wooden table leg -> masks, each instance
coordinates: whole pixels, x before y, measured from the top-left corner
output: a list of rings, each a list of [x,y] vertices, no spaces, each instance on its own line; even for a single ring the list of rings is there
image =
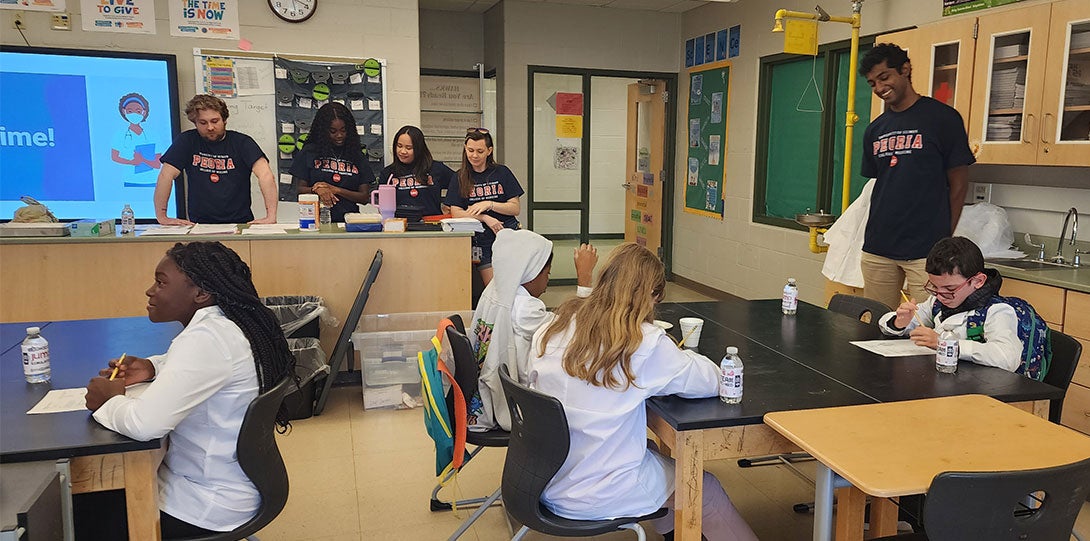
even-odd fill
[[[883,498],[873,497],[871,501],[869,520],[870,527],[866,536],[868,539],[894,535],[897,533],[898,513],[897,498]]]
[[[863,530],[866,495],[855,486],[836,489],[836,504],[835,537],[836,541],[863,541]]]
[[[128,452],[123,454],[124,460],[125,491],[128,521],[129,539],[138,540],[157,540],[161,538],[157,480],[157,472],[160,450],[154,450]]]
[[[675,510],[675,538],[679,541],[697,541],[701,540],[702,509],[703,453],[704,453],[703,434],[700,430],[677,432],[674,450],[675,468],[675,493],[674,498]]]

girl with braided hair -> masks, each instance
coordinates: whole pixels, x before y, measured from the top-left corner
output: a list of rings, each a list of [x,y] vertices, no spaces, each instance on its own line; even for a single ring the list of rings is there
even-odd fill
[[[232,530],[254,516],[260,503],[259,493],[238,465],[236,449],[238,435],[248,404],[294,372],[294,360],[274,314],[260,302],[248,267],[235,252],[217,242],[197,242],[174,245],[156,266],[154,284],[147,290],[149,319],[154,322],[178,321],[185,326],[165,354],[145,358],[126,356],[123,363],[116,359],[88,384],[86,404],[101,425],[142,442],[169,435],[170,442],[159,472],[161,523],[163,538],[184,537]],[[138,399],[125,396],[125,386],[148,380],[152,383]],[[289,427],[283,405],[276,419],[281,432]],[[115,366],[118,370],[116,381],[108,379]]]

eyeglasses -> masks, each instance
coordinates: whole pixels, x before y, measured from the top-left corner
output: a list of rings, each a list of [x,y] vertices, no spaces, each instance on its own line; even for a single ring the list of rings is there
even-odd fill
[[[975,276],[969,278],[964,282],[952,290],[947,289],[943,290],[939,290],[930,280],[925,284],[924,289],[927,293],[939,298],[950,299],[954,298],[959,291],[967,284],[971,282]]]
[[[488,134],[490,133],[487,128],[479,127],[472,127],[467,129],[467,134]]]

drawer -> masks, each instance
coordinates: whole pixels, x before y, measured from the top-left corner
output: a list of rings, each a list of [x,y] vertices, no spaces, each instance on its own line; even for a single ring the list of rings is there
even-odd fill
[[[1074,336],[1090,341],[1090,295],[1084,293],[1072,291],[1068,291],[1066,304],[1064,325],[1065,333]],[[1084,349],[1084,357],[1087,353]]]
[[[1090,435],[1090,388],[1079,385],[1072,384],[1067,391],[1062,412],[1061,424]]]
[[[1090,388],[1090,340],[1076,338],[1082,345],[1083,349],[1075,372],[1071,382]]]
[[[1000,294],[1004,296],[1010,296],[1022,298],[1031,304],[1039,315],[1054,329],[1065,328],[1067,323],[1064,319],[1065,302],[1064,297],[1065,290],[1060,288],[1011,279],[1004,278]]]

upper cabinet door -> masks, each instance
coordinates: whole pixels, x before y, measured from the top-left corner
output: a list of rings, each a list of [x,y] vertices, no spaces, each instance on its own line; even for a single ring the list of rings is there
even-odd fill
[[[1038,157],[1038,164],[1059,165],[1090,166],[1090,0],[1067,0],[1052,4],[1052,10],[1047,63],[1045,77]]]
[[[980,16],[974,76],[973,107],[970,113],[969,136],[971,146],[980,148],[976,158],[982,163],[1033,164],[1037,163],[1037,154],[1042,120],[1041,109],[1048,42],[1050,11],[1046,4]]]
[[[976,21],[976,17],[968,17],[925,26],[918,29],[920,46],[916,55],[910,56],[914,65],[913,80],[919,92],[953,107],[961,114],[964,124],[968,126],[971,108],[973,80],[973,66],[975,51],[975,43],[973,32]]]

